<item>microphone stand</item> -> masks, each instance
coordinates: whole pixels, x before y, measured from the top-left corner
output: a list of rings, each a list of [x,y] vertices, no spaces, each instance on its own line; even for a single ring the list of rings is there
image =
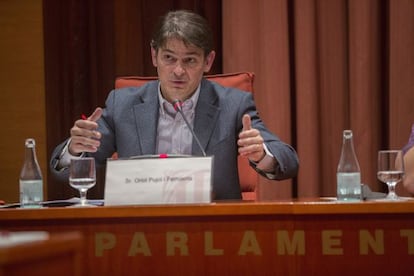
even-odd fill
[[[179,99],[173,101],[173,106],[176,111],[180,113],[191,133],[197,144],[201,150],[204,157],[206,157],[206,154],[200,142],[193,129],[189,123],[187,119],[182,110],[182,104],[181,100],[177,100]]]

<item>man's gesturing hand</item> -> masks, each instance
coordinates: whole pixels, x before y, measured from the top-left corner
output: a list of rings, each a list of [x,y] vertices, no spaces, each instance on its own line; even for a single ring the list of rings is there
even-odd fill
[[[238,141],[239,151],[238,149],[240,155],[247,156],[251,161],[258,162],[265,156],[265,153],[263,143],[263,139],[258,130],[251,127],[251,119],[249,115],[245,114],[242,119],[243,127],[242,131],[240,132]]]
[[[100,144],[101,133],[97,132],[98,124],[95,122],[102,116],[102,109],[98,106],[93,113],[89,117],[85,119],[81,119],[77,120],[73,126],[70,131],[71,137],[71,141],[69,147],[69,153],[73,155],[78,155],[83,152],[96,152]]]

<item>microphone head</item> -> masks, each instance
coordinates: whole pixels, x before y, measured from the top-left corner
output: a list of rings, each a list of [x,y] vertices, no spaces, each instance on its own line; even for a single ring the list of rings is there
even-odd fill
[[[182,101],[178,99],[177,99],[172,102],[174,103],[172,103],[175,110],[176,111],[181,111],[182,109]]]

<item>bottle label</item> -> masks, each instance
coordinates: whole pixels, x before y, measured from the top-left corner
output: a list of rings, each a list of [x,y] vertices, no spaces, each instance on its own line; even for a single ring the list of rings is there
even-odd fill
[[[43,182],[40,178],[40,180],[20,180],[20,200],[21,208],[40,208],[43,200]]]
[[[346,201],[357,201],[361,200],[361,174],[358,172],[354,172],[350,173],[337,173],[337,200]]]

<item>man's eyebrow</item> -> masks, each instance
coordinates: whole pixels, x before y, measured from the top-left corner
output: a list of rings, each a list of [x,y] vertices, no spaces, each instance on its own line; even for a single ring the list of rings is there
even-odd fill
[[[201,56],[203,55],[195,51],[190,51],[192,52],[188,52],[183,55],[187,56]],[[164,51],[172,54],[177,55],[175,52],[167,48],[163,48],[165,49],[161,49]]]

